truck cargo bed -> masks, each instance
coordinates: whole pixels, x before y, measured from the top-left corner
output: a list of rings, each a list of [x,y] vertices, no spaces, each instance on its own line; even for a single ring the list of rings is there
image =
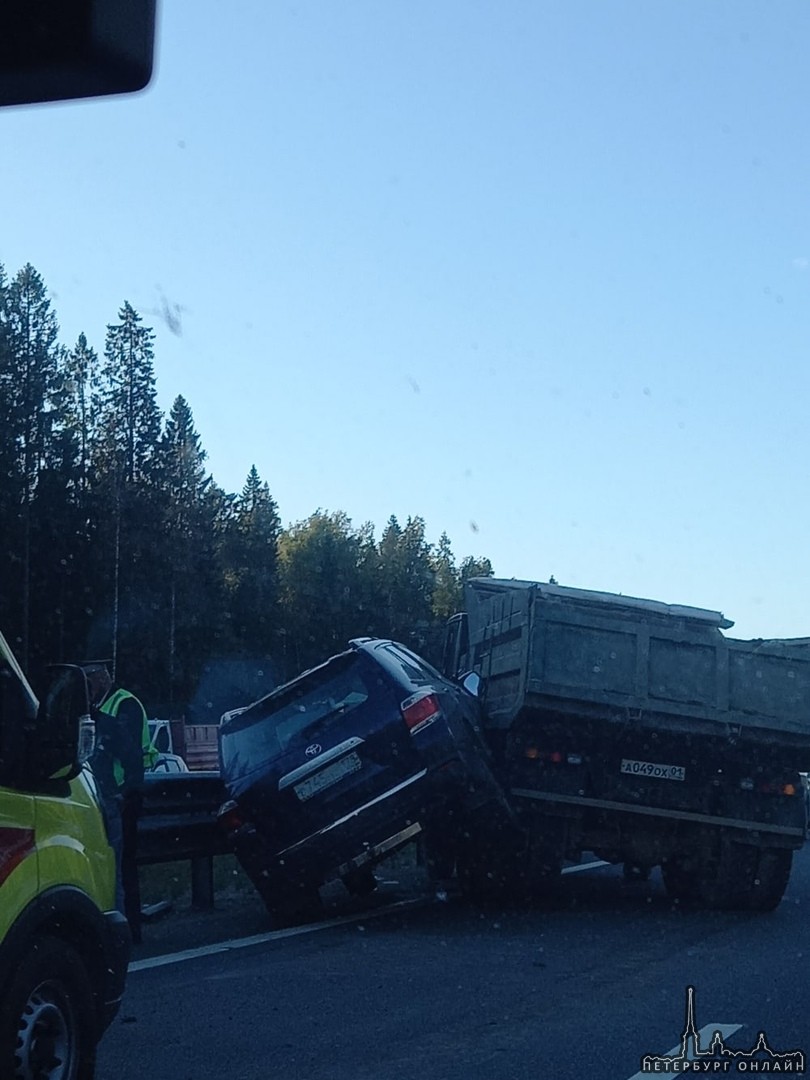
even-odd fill
[[[752,746],[774,746],[794,755],[794,766],[810,771],[810,652],[774,641],[741,641],[726,637],[721,630],[734,625],[718,612],[530,582],[475,579],[467,584],[468,634],[465,662],[485,679],[488,722],[494,728],[508,729],[523,708],[543,709],[613,725],[722,738]]]

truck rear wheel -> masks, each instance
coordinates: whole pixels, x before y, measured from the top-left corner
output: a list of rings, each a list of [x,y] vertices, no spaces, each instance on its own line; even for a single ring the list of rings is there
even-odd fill
[[[780,903],[788,883],[792,866],[793,851],[789,849],[764,849],[759,852],[759,860],[750,891],[748,905],[751,910],[762,912],[773,911]]]
[[[717,856],[706,858],[700,871],[700,898],[707,907],[719,910],[749,910],[759,852],[754,846],[730,843],[722,843]]]
[[[96,1048],[99,1035],[97,1015],[89,977],[79,954],[68,944],[55,938],[44,938],[34,944],[3,995],[3,1010],[0,1016],[0,1076],[14,1080],[46,1077],[50,1080],[92,1080],[95,1070]]]
[[[532,892],[541,893],[550,891],[560,878],[564,860],[562,851],[559,846],[532,838],[530,842],[527,873],[528,885]]]
[[[525,857],[508,847],[500,849],[489,847],[482,851],[472,849],[466,844],[460,849],[457,860],[457,876],[462,893],[474,902],[484,904],[498,902],[521,902],[527,899],[529,891],[526,875]]]
[[[661,867],[662,875],[667,894],[674,900],[682,902],[696,901],[700,895],[700,882],[698,872],[687,864],[683,858],[677,856],[663,860]]]
[[[463,894],[475,903],[490,903],[513,898],[515,892],[516,872],[514,867],[508,865],[504,859],[481,859],[469,854],[459,857],[457,871],[459,884]]]

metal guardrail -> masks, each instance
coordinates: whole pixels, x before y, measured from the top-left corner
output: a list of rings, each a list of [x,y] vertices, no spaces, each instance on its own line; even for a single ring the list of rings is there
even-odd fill
[[[213,907],[213,857],[230,852],[225,839],[217,824],[217,811],[227,797],[218,771],[147,775],[142,809],[138,824],[137,863],[143,865],[189,860],[191,864],[192,902],[194,907],[207,908]]]

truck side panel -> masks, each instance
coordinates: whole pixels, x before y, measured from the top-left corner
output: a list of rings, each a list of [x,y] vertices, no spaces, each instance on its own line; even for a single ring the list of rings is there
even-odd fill
[[[726,734],[739,727],[747,737],[781,742],[799,756],[799,767],[810,772],[810,656],[770,643],[729,641],[708,618],[698,620],[635,608],[623,609],[620,596],[613,611],[608,603],[590,604],[580,598],[566,598],[561,588],[546,596],[542,589],[483,580],[467,583],[470,664],[486,681],[486,703],[490,726],[507,730],[523,707],[529,705],[618,720],[650,715],[656,724],[698,734]]]
[[[475,579],[466,584],[468,663],[483,679],[482,696],[492,751],[523,828],[523,850],[518,856],[495,852],[481,880],[538,879],[567,857],[592,850],[605,859],[645,870],[660,863],[666,887],[674,898],[695,899],[712,907],[767,911],[778,905],[787,882],[793,851],[803,844],[806,822],[803,786],[797,770],[810,771],[810,665],[807,650],[725,639],[720,629],[731,625],[720,613],[534,583]]]

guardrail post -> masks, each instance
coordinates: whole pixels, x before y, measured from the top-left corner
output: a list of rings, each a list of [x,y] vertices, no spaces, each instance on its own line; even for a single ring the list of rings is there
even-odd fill
[[[214,906],[213,856],[194,856],[191,861],[191,877],[192,907],[196,909],[211,910]]]

